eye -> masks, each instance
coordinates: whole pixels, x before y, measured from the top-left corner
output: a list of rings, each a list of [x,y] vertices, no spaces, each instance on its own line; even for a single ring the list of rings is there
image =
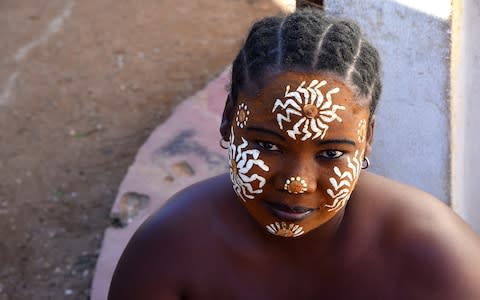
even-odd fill
[[[321,151],[318,155],[319,157],[329,159],[335,159],[339,158],[344,155],[344,152],[337,150],[324,150],[326,151]]]
[[[265,150],[270,151],[278,151],[280,150],[279,147],[272,143],[263,141],[257,141],[257,144],[262,148]]]

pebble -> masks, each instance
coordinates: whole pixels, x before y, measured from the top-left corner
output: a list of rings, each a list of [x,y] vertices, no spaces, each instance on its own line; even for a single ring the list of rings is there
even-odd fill
[[[128,225],[133,219],[133,218],[137,216],[140,211],[144,209],[148,206],[150,202],[150,198],[148,195],[142,194],[135,192],[128,192],[123,194],[119,202],[119,211],[112,216],[112,222],[122,227]]]
[[[196,173],[195,172],[193,168],[189,163],[185,161],[181,161],[181,162],[176,163],[172,166],[173,172],[174,172],[176,176],[192,176]]]

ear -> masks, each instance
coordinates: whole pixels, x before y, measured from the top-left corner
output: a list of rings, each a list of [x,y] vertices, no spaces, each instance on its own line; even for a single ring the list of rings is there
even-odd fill
[[[220,132],[223,139],[223,140],[228,141],[230,136],[231,121],[233,113],[234,113],[234,105],[230,95],[230,93],[227,97],[225,107],[223,112],[222,119],[220,127]]]
[[[366,143],[365,156],[367,156],[371,153],[372,149],[373,137],[375,126],[375,115],[372,114],[368,125]]]

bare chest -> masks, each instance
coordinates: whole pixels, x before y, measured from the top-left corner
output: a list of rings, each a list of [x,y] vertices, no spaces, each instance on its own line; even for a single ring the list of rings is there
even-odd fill
[[[263,263],[259,262],[254,263],[238,260],[231,262],[220,260],[200,270],[194,270],[190,288],[189,286],[186,299],[319,299],[403,299],[394,290],[393,275],[387,266],[377,260],[365,258],[365,262],[349,268],[341,263],[330,263],[319,265],[315,264],[296,266],[290,263],[274,262]]]

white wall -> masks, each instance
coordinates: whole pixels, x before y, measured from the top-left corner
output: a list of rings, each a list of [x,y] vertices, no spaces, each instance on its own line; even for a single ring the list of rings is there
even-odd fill
[[[383,0],[325,0],[326,13],[343,15],[358,22],[372,43],[379,49],[383,62],[383,77],[384,87],[377,113],[377,119],[372,161],[372,171],[417,187],[434,195],[443,201],[449,203],[449,180],[449,77],[450,41],[450,0],[444,0],[391,1]],[[424,10],[429,7],[438,9],[433,13]]]
[[[480,92],[480,47],[478,47],[480,34],[480,0],[456,0],[454,4],[453,27],[452,90],[452,178],[452,207],[480,234],[480,198],[478,194],[480,190],[480,185],[478,181],[480,177],[480,165],[475,156],[480,152],[480,100],[478,96]]]

